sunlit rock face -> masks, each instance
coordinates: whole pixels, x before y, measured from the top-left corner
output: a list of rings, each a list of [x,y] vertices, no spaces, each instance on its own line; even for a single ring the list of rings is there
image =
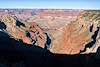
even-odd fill
[[[21,10],[19,11],[14,10],[13,15],[9,14],[9,12],[0,12],[0,16],[2,23],[4,23],[6,25],[6,29],[2,30],[8,33],[13,38],[17,40],[21,40],[26,43],[32,45],[36,45],[41,47],[45,49],[45,48],[49,50],[49,51],[53,53],[66,54],[82,54],[91,53],[95,53],[100,45],[100,11],[94,10],[63,10],[57,9],[57,10],[52,9],[52,10],[45,9],[43,10],[24,10],[21,13]],[[24,14],[26,13],[27,15]],[[21,14],[19,14],[20,12]],[[33,14],[34,12],[34,16]],[[22,15],[22,18],[21,16]]]
[[[36,41],[36,45],[41,47],[44,48],[45,46],[46,40],[46,36],[44,31],[34,22],[28,22],[24,24],[26,25],[26,27],[28,30],[29,31],[31,40],[33,40],[32,44],[33,42],[33,45]]]
[[[34,45],[38,44],[38,47],[40,44],[42,48],[44,48],[45,40],[46,42],[46,37],[44,33],[40,27],[34,22],[24,22],[24,23],[20,21],[19,21],[17,17],[7,16],[3,16],[2,19],[2,21],[7,27],[4,31],[8,33],[11,37],[17,40],[21,40],[25,43],[32,45]]]
[[[100,45],[97,44],[100,44],[98,41],[100,37],[100,30],[99,32],[100,25],[99,27],[100,22],[99,17],[100,19],[100,12],[98,11],[84,11],[79,15],[81,16],[78,16],[76,20],[71,22],[70,24],[62,28],[57,30],[53,35],[54,40],[52,44],[53,44],[51,48],[50,47],[50,51],[56,53],[71,54],[79,54],[81,50],[82,52],[83,50],[88,48],[89,49],[82,53],[89,53],[93,52],[95,53],[97,49]],[[91,28],[92,25],[92,30]],[[90,45],[92,46],[89,46]],[[89,47],[86,47],[87,46]]]

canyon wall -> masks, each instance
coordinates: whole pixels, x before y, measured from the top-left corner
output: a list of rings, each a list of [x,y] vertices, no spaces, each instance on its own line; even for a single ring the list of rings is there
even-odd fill
[[[30,45],[36,45],[48,50],[53,53],[64,54],[78,54],[95,53],[97,51],[98,47],[100,47],[100,12],[99,10],[59,10],[49,10],[43,9],[45,10],[24,10],[20,11],[12,10],[0,10],[0,24],[5,24],[6,26],[6,28],[3,28],[5,27],[1,25],[0,27],[1,31],[7,32],[11,37],[17,40],[21,40],[26,43]]]

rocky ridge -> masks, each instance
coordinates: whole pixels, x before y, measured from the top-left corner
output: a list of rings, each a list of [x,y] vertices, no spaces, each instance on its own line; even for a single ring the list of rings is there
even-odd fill
[[[0,25],[3,23],[7,26],[1,26],[0,27],[1,31],[5,31],[6,32],[13,38],[17,40],[21,40],[26,43],[32,45],[36,45],[49,50],[53,53],[66,54],[78,54],[95,53],[97,51],[98,47],[100,47],[100,15],[100,11],[96,10],[83,10],[69,11],[69,12],[62,10],[45,10],[34,16],[30,16],[32,17],[25,20],[20,19],[18,16],[9,15],[3,15],[1,16]],[[3,27],[3,29],[1,28]]]
[[[42,28],[39,28],[37,24],[34,22],[29,22],[25,23],[24,21],[24,23],[20,21],[17,17],[9,16],[10,15],[6,16],[3,16],[1,22],[0,23],[4,23],[6,25],[6,29],[2,29],[1,31],[7,32],[11,37],[12,38],[16,39],[17,40],[21,40],[25,43],[32,45],[38,45],[36,44],[40,45],[44,45],[46,40],[46,37],[44,33],[41,29]]]

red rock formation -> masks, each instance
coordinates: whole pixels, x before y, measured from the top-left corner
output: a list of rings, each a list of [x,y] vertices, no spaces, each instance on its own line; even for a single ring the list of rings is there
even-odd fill
[[[27,22],[25,25],[25,27],[22,26],[18,27],[16,25],[17,21],[15,21],[19,19],[16,19],[10,16],[4,16],[2,19],[2,20],[6,25],[7,26],[6,30],[8,33],[9,34],[14,38],[18,40],[20,39],[24,42],[28,44],[33,44],[35,41],[38,45],[39,47],[41,44],[41,47],[45,47],[44,46],[46,38],[44,33],[40,27],[34,22]],[[28,32],[30,36],[28,38],[27,34]]]
[[[26,25],[31,36],[34,41],[37,41],[38,46],[41,46],[43,49],[45,45],[44,45],[46,40],[46,36],[41,28],[34,22],[29,22],[27,23],[26,24]]]
[[[22,10],[22,12],[18,11],[20,12],[13,11],[15,12],[5,11],[0,12],[0,18],[2,18],[2,20],[6,25],[7,27],[5,31],[14,38],[18,40],[20,39],[24,42],[28,44],[34,44],[36,42],[35,46],[36,45],[37,45],[43,48],[44,48],[46,44],[47,38],[45,34],[45,32],[50,35],[51,41],[49,50],[53,53],[74,54],[79,54],[82,50],[86,49],[86,51],[84,52],[82,52],[82,54],[87,53],[96,52],[96,51],[100,45],[100,31],[98,30],[100,27],[100,11],[96,11],[90,10],[92,11],[86,10],[74,10],[76,11],[72,10],[44,10],[37,13],[38,15],[33,16],[31,15],[32,11],[31,10],[27,11],[28,10]],[[20,21],[25,24],[25,27],[21,26],[20,27],[16,26],[16,20],[18,20],[20,19]],[[85,47],[92,42],[94,43],[91,45],[93,46],[91,47]],[[14,16],[16,16],[18,19],[14,18]],[[97,41],[95,42],[92,41],[95,40]],[[94,38],[92,37],[95,36]],[[97,33],[99,34],[96,34]],[[30,36],[27,36],[28,35]]]
[[[84,49],[87,44],[87,43],[91,42],[91,39],[97,29],[98,25],[98,22],[97,24],[98,20],[97,22],[95,21],[90,22],[90,19],[87,18],[89,17],[86,18],[89,20],[86,20],[88,21],[84,20],[84,14],[85,14],[88,13],[88,12],[85,13],[80,15],[76,20],[76,21],[71,22],[70,24],[62,28],[57,30],[58,31],[53,32],[53,34],[51,34],[53,39],[54,39],[52,45],[52,47],[50,49],[51,52],[56,53],[71,54],[76,54],[80,53],[80,51],[84,50]],[[94,25],[92,34],[89,30],[92,23]],[[91,49],[90,52],[92,52]],[[87,14],[87,16],[89,15]],[[97,15],[96,13],[95,15]],[[98,36],[100,36],[99,34]],[[96,46],[95,48],[97,48]]]

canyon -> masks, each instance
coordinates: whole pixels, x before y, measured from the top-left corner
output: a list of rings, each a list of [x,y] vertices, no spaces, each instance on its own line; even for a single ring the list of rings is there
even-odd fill
[[[28,46],[33,45],[38,46],[44,49],[48,50],[52,53],[61,54],[66,54],[70,55],[79,54],[83,54],[96,53],[98,48],[100,47],[100,11],[98,10],[74,10],[68,9],[70,10],[64,9],[29,9],[0,9],[0,31],[6,32],[10,37],[16,39],[14,40],[20,41],[20,40],[29,45],[26,46]]]

